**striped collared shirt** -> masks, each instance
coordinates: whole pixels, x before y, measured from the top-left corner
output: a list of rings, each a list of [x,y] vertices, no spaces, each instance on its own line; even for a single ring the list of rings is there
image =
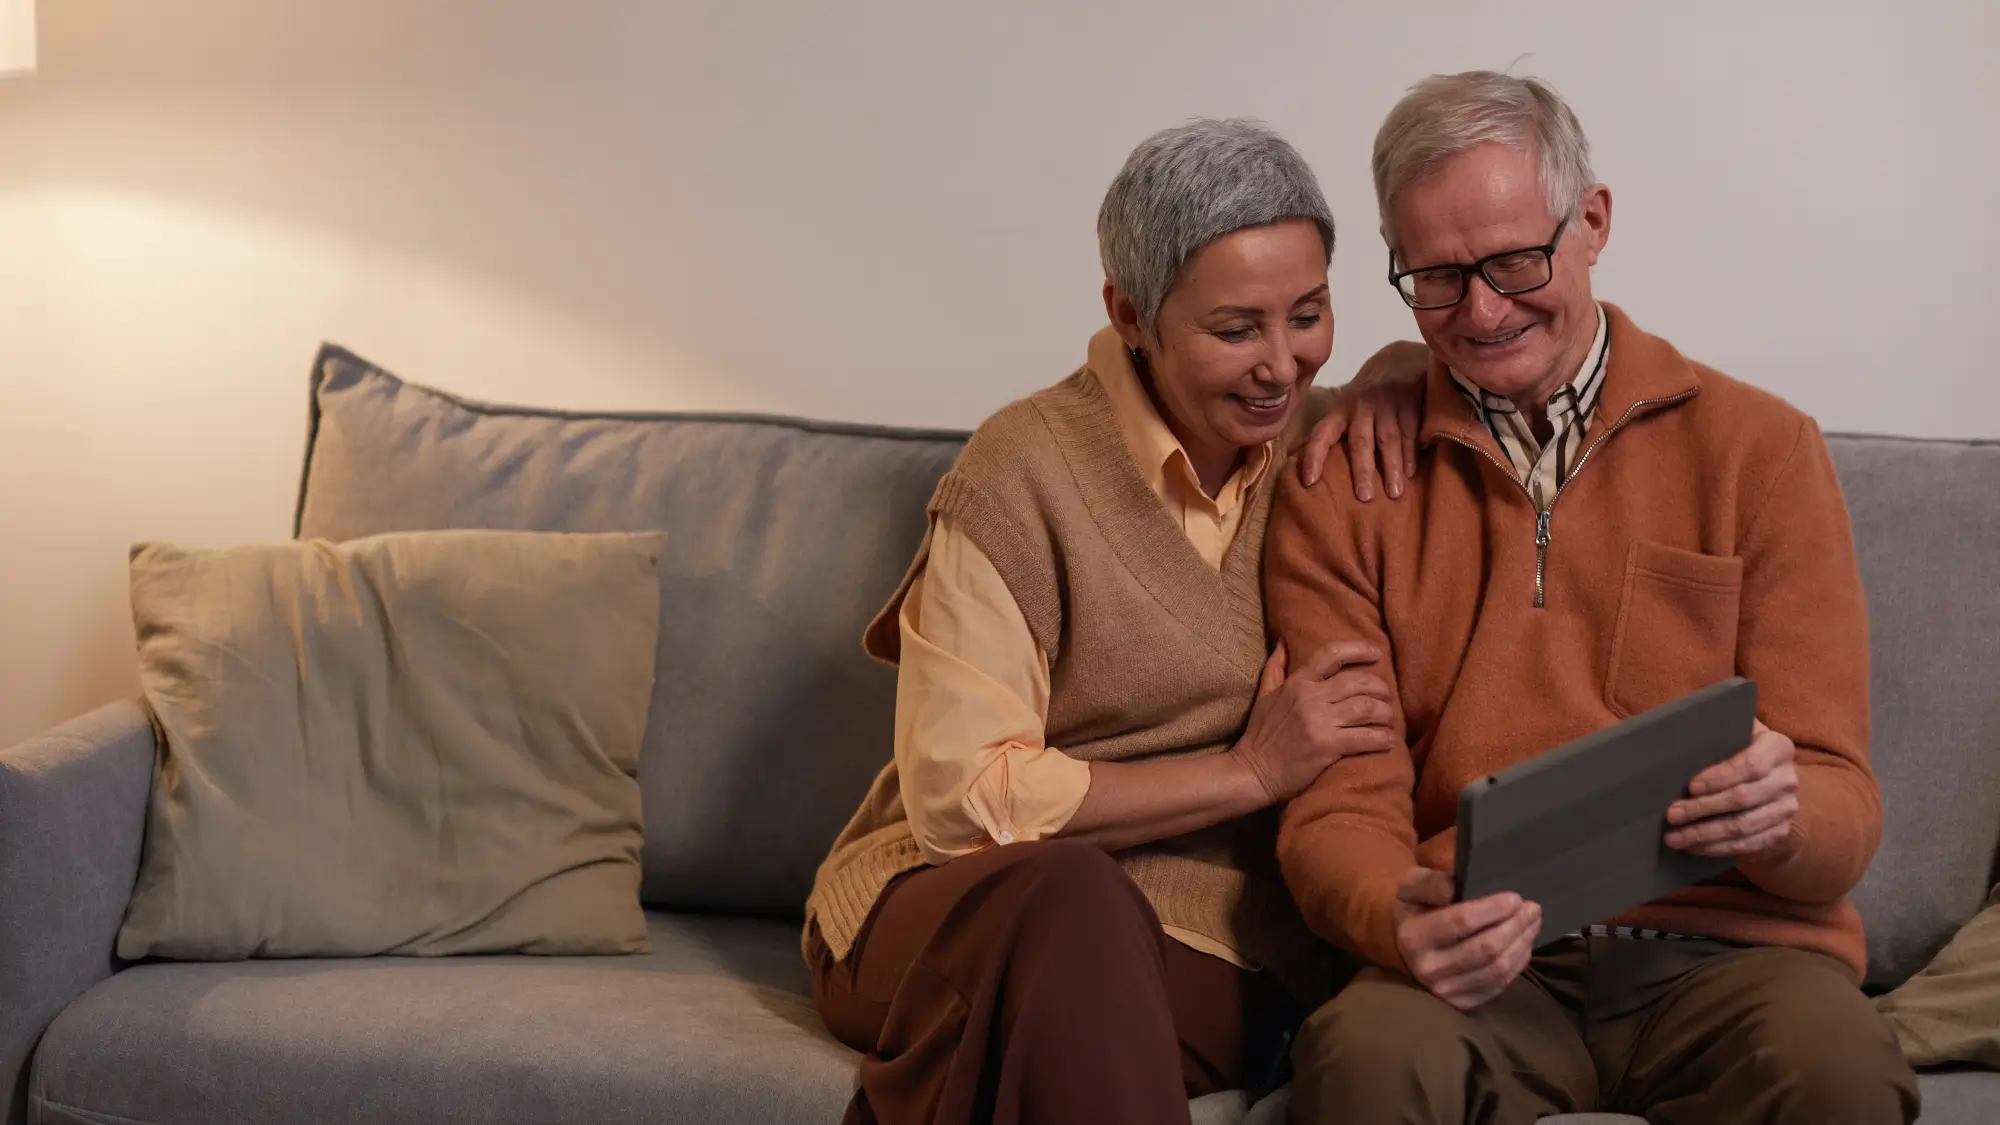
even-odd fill
[[[1488,430],[1495,437],[1539,511],[1548,512],[1556,495],[1575,467],[1584,450],[1584,438],[1595,411],[1608,363],[1608,324],[1600,306],[1596,336],[1578,373],[1549,397],[1547,417],[1553,431],[1546,444],[1536,437],[1528,421],[1508,398],[1487,392],[1453,370],[1452,378]]]

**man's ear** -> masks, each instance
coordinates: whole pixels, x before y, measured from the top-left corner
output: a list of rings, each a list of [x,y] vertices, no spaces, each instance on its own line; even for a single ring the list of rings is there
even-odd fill
[[[1589,264],[1595,266],[1610,237],[1612,221],[1612,197],[1609,187],[1600,183],[1587,190],[1579,204],[1578,214],[1586,239]]]
[[[1106,279],[1103,288],[1103,295],[1109,320],[1128,349],[1136,349],[1141,347],[1144,335],[1139,312],[1133,302],[1122,294],[1111,280]]]

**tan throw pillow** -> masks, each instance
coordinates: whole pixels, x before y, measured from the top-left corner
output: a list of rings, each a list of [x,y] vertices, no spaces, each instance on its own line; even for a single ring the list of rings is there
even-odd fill
[[[1966,1063],[2000,1071],[2000,886],[1996,886],[1986,908],[1969,921],[1926,968],[1878,1001],[1878,1006],[1895,1032],[1906,1059],[1916,1067]]]
[[[641,808],[636,772],[652,689],[661,533],[585,535],[459,531],[391,534],[339,544],[320,541],[210,551],[146,544],[133,549],[130,583],[143,688],[162,738],[141,866],[117,945],[118,956],[194,959],[487,953],[604,954],[647,950],[640,886]]]

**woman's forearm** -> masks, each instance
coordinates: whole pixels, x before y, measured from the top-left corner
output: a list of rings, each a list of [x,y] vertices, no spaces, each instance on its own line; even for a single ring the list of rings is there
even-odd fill
[[[1092,762],[1088,794],[1057,837],[1083,841],[1114,851],[1189,833],[1266,808],[1272,801],[1253,770],[1232,752],[1195,758],[1125,762]]]

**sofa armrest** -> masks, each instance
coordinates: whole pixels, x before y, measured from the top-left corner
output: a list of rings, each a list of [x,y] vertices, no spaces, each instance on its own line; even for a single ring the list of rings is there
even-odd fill
[[[29,1059],[44,1029],[78,996],[116,971],[115,940],[137,875],[155,757],[155,734],[145,711],[133,700],[107,706],[0,753],[0,1125],[23,1123]]]

